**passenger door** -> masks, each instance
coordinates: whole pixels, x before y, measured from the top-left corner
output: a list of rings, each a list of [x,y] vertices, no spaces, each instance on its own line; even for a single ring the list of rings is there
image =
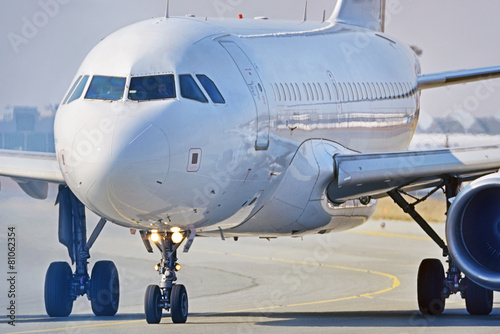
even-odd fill
[[[255,146],[255,150],[267,150],[269,146],[270,114],[267,97],[260,77],[254,66],[248,57],[240,47],[236,43],[228,41],[221,41],[220,43],[231,56],[238,68],[246,83],[249,90],[253,97],[257,113],[257,130]]]

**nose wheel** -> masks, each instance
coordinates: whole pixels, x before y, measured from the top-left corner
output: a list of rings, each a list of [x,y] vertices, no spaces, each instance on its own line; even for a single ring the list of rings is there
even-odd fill
[[[172,240],[172,232],[158,233],[156,231],[153,239],[150,233],[141,232],[147,250],[150,239],[159,248],[162,254],[161,262],[154,267],[160,273],[160,281],[159,285],[151,285],[147,287],[144,300],[146,320],[148,324],[157,324],[161,321],[163,310],[170,311],[171,317],[173,323],[186,323],[188,315],[188,295],[185,286],[181,284],[176,284],[177,278],[176,272],[180,270],[180,266],[177,262],[177,250],[182,241],[176,244]]]

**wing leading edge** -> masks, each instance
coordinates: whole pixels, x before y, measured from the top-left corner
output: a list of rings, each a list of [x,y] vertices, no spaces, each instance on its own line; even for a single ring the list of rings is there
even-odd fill
[[[489,146],[486,147],[421,151],[372,154],[339,154],[334,156],[335,172],[334,180],[328,186],[327,193],[330,200],[335,203],[341,203],[351,199],[366,197],[381,197],[386,196],[388,192],[394,189],[413,190],[422,189],[441,184],[445,178],[456,177],[462,181],[470,181],[482,176],[496,172],[500,169],[500,146]]]
[[[40,153],[0,150],[0,176],[4,176],[9,177],[16,181],[23,190],[30,196],[37,199],[46,199],[48,190],[48,183],[54,183],[61,184],[65,183],[62,173],[59,167],[55,153]]]
[[[472,69],[461,70],[419,75],[418,78],[418,87],[420,90],[446,86],[484,80],[499,78],[500,76],[500,66],[493,66],[491,67],[487,67]]]

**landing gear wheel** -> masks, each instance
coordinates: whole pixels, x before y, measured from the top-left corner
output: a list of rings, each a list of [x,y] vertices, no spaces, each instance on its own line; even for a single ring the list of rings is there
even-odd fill
[[[111,316],[115,315],[118,309],[120,292],[119,289],[119,281],[118,272],[113,262],[109,261],[98,261],[94,266],[92,270],[90,288],[92,312],[97,316]]]
[[[163,308],[161,304],[161,291],[158,285],[148,285],[145,296],[145,310],[146,320],[148,324],[156,324],[160,323],[162,316],[162,312]]]
[[[492,312],[493,306],[493,291],[478,285],[466,277],[466,283],[465,298],[467,311],[472,315],[488,315]]]
[[[188,315],[188,297],[186,289],[184,286],[185,285],[177,284],[172,287],[170,299],[171,305],[171,315],[173,323],[185,323],[187,319]]]
[[[72,270],[68,263],[64,262],[52,262],[49,267],[46,274],[45,285],[45,306],[47,314],[51,317],[68,317],[72,311],[73,301],[71,294],[71,286]]]
[[[443,266],[440,260],[436,259],[424,259],[420,265],[418,275],[417,286],[418,302],[419,308],[422,314],[439,315],[445,310],[445,297],[443,292],[444,288],[444,279],[445,279]]]

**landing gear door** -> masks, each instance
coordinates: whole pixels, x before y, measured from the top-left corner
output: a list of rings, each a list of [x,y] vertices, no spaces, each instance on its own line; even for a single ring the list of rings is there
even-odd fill
[[[267,98],[261,79],[254,66],[248,57],[236,43],[227,41],[219,42],[228,52],[236,64],[246,83],[248,88],[254,99],[257,113],[257,132],[255,146],[255,150],[267,150],[269,146],[269,142],[270,112]]]

